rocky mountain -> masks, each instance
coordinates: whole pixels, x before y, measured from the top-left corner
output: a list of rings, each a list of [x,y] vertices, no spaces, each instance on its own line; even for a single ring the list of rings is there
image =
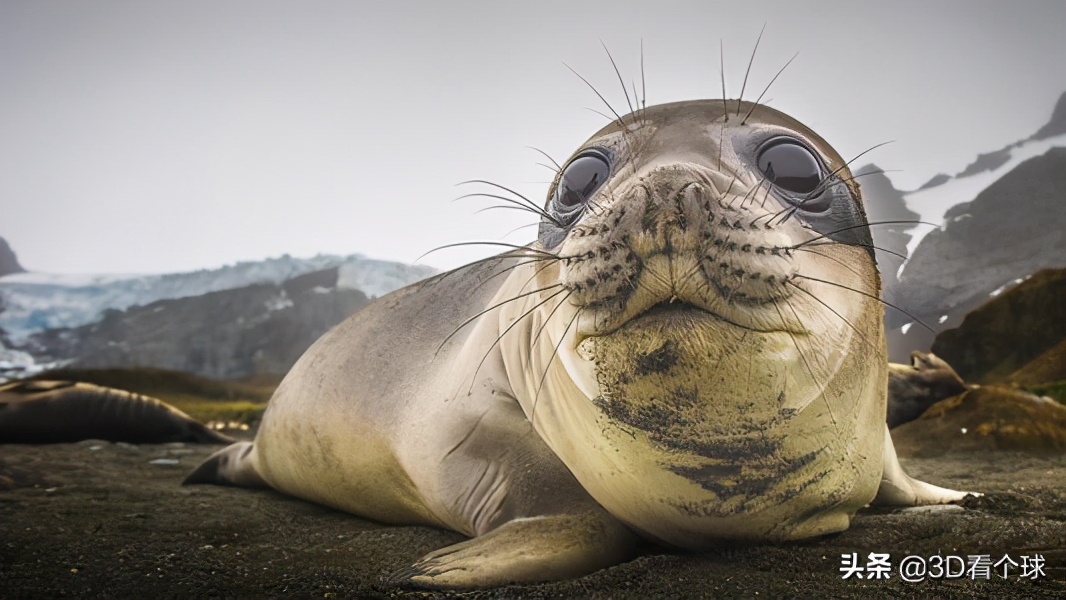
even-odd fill
[[[1056,349],[1066,343],[1066,269],[1042,270],[1019,284],[999,295],[967,315],[959,327],[944,331],[937,335],[932,345],[933,352],[950,363],[966,381],[984,383],[1009,380],[1017,371],[1040,369],[1052,378],[1066,379],[1066,364],[1059,364],[1058,374],[1048,371],[1055,361]],[[1031,374],[1029,383],[1048,383],[1054,380],[1034,381]],[[1050,352],[1048,359],[1041,358]]]
[[[1012,285],[1041,269],[1066,267],[1066,168],[1066,147],[1052,147],[1042,154],[1023,161],[980,191],[972,201],[959,203],[944,212],[944,226],[928,233],[913,251],[901,273],[898,286],[893,292],[894,302],[933,330],[914,323],[911,317],[899,314],[887,319],[891,359],[898,360],[914,349],[928,349],[936,333],[959,325],[965,315]]]
[[[279,285],[297,276],[327,269],[338,269],[337,288],[358,290],[371,297],[379,296],[435,273],[431,267],[370,259],[360,255],[343,256],[321,255],[303,260],[286,255],[264,261],[244,262],[216,269],[174,274],[139,276],[115,275],[56,275],[33,273],[9,275],[0,279],[0,293],[6,309],[0,316],[0,325],[14,343],[21,343],[35,333],[54,328],[73,328],[100,320],[107,310],[123,310],[135,306],[143,306],[160,300],[193,297],[212,292],[235,289],[257,284]]]
[[[1059,136],[1066,134],[1066,92],[1060,97],[1053,111],[1051,120],[1037,131],[1029,140],[1042,140]]]
[[[901,309],[886,308],[886,333],[891,361],[905,361],[912,350],[928,351],[937,333],[959,326],[966,314],[1040,269],[1066,267],[1066,170],[1066,92],[1059,99],[1048,122],[1035,133],[995,151],[982,153],[954,177],[940,173],[915,191],[902,193],[906,206],[927,222],[942,223],[939,228],[918,227],[904,232],[913,236],[907,243],[907,260],[899,271],[896,284],[881,266],[886,285],[884,298]]]
[[[0,277],[12,274],[26,272],[19,263],[15,254],[6,241],[0,237]]]
[[[340,267],[299,275],[281,284],[264,283],[183,298],[163,300],[125,310],[108,309],[99,322],[72,328],[52,329],[32,335],[25,347],[40,360],[64,360],[71,368],[149,367],[173,370],[219,379],[230,379],[266,374],[283,375],[307,348],[322,334],[367,303],[369,299],[362,291],[339,287]]]
[[[220,378],[284,374],[297,358],[320,335],[371,299],[436,273],[431,267],[375,260],[359,255],[344,256],[322,255],[300,260],[287,255],[265,261],[240,263],[218,269],[174,274],[142,276],[110,275],[57,275],[33,273],[10,274],[0,279],[0,382],[67,365],[81,367],[155,367]]]

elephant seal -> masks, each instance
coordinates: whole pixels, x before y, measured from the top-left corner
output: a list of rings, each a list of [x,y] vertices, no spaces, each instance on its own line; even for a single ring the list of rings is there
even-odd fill
[[[234,439],[206,427],[183,412],[157,399],[113,388],[78,382],[47,380],[30,380],[0,385],[0,443],[59,443],[93,439],[139,443],[183,442],[231,444]]]
[[[941,400],[961,394],[970,388],[947,362],[932,353],[923,353],[919,351],[911,351],[911,365],[889,363],[887,415],[887,423],[890,429],[918,418],[928,408]]]
[[[699,100],[642,108],[595,133],[558,171],[544,206],[529,206],[541,217],[538,239],[529,245],[398,290],[365,307],[319,339],[294,366],[271,399],[254,442],[240,442],[213,455],[185,480],[270,488],[381,522],[435,525],[474,538],[429,554],[396,576],[405,585],[460,588],[575,577],[626,560],[640,538],[692,551],[719,546],[725,540],[792,540],[844,530],[857,509],[870,503],[912,505],[960,500],[965,494],[913,480],[900,469],[885,422],[887,375],[880,283],[859,191],[841,157],[815,133],[777,110],[743,101]]]

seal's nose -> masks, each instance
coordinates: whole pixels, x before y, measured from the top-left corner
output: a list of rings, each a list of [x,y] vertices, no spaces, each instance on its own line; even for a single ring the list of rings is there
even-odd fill
[[[712,208],[718,204],[712,201],[718,196],[716,188],[705,174],[693,165],[681,164],[671,164],[656,167],[641,176],[639,186],[643,195],[641,225],[640,229],[647,244],[662,252],[675,252],[692,246],[698,242],[698,233],[704,223],[713,218]]]

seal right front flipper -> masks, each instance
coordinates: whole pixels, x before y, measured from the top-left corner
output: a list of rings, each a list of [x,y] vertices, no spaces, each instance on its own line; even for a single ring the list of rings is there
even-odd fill
[[[581,576],[632,558],[635,550],[636,535],[594,501],[531,427],[515,400],[502,391],[484,391],[465,399],[464,405],[488,408],[478,418],[469,417],[456,443],[445,451],[432,485],[435,511],[453,529],[477,537],[427,554],[413,565],[394,574],[393,581],[408,588],[466,588],[554,580]]]

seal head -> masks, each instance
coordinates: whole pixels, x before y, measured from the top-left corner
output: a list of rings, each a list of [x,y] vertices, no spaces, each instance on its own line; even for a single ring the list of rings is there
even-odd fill
[[[853,512],[874,498],[881,478],[886,378],[879,279],[861,197],[844,161],[822,138],[793,119],[768,107],[707,100],[661,105],[636,113],[599,131],[566,162],[554,182],[539,231],[539,245],[561,257],[557,268],[539,272],[540,287],[562,283],[568,302],[545,330],[550,343],[530,346],[528,340],[505,338],[504,359],[528,360],[534,379],[544,375],[544,390],[531,381],[517,396],[538,432],[598,502],[630,526],[652,538],[682,547],[703,548],[722,538],[789,539],[845,529]]]

